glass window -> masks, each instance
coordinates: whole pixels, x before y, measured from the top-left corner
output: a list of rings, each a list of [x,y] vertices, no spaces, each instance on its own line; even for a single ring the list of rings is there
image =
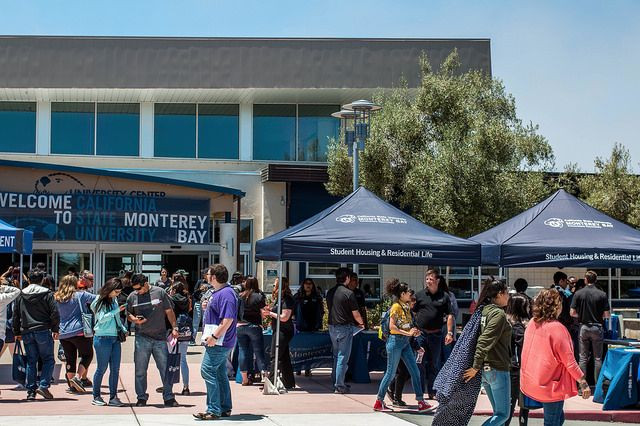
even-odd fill
[[[228,159],[239,159],[239,105],[211,104],[200,104],[198,107],[198,158],[205,158]]]
[[[298,105],[298,161],[327,161],[327,157],[328,145],[331,138],[338,139],[339,135],[340,120],[329,115],[340,110],[340,105]]]
[[[253,111],[253,160],[274,160],[291,161],[295,160],[296,116],[296,105],[263,105],[255,104]]]
[[[36,139],[36,102],[0,102],[0,152],[29,153],[35,153]]]
[[[252,219],[241,219],[240,224],[240,243],[244,243],[251,244],[252,240]],[[213,232],[210,234],[213,235],[212,243],[220,243],[220,224],[224,223],[224,220],[214,220],[213,223]],[[232,223],[236,223],[236,220],[232,218]]]
[[[154,155],[157,157],[170,157],[195,158],[196,154],[196,104],[165,104],[159,103],[154,105],[155,110],[154,131]]]
[[[99,103],[97,106],[97,155],[132,156],[139,156],[139,138],[140,108],[139,104],[131,103]]]
[[[620,298],[640,299],[640,280],[630,280],[620,280]],[[605,293],[606,291],[607,283],[601,283],[602,286],[605,287]]]
[[[308,263],[308,275],[322,275],[333,276],[335,282],[335,271],[342,265],[339,263]]]
[[[458,300],[465,299],[472,299],[472,289],[473,283],[471,278],[452,278],[448,280],[448,285],[450,290]]]
[[[94,151],[95,111],[95,104],[85,102],[81,103],[67,102],[52,102],[51,107],[51,152],[55,154],[70,154],[93,155]]]

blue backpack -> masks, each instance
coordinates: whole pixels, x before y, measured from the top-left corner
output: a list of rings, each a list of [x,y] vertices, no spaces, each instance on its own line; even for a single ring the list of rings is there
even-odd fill
[[[378,337],[385,342],[390,334],[390,309],[383,313],[381,317],[381,321],[379,331],[379,335]]]

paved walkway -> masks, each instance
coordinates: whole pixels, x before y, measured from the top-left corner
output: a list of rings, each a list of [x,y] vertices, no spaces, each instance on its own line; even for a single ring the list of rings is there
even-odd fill
[[[351,393],[347,395],[332,394],[328,369],[316,369],[312,377],[296,376],[298,389],[285,395],[275,396],[262,395],[258,386],[245,387],[232,383],[233,406],[233,424],[250,424],[254,425],[271,424],[285,425],[302,422],[305,426],[334,424],[375,426],[382,424],[392,426],[406,421],[417,424],[430,424],[430,416],[418,414],[410,410],[389,415],[371,412],[381,373],[372,373],[372,384],[353,384]],[[144,424],[150,423],[165,424],[192,424],[192,413],[204,410],[205,388],[199,369],[202,348],[192,347],[189,351],[191,396],[175,396],[182,407],[163,408],[161,395],[155,392],[155,388],[160,385],[160,375],[151,361],[148,377],[150,396],[148,406],[140,408],[134,407],[113,408],[91,406],[91,394],[72,395],[65,393],[66,385],[61,379],[50,388],[56,401],[46,401],[39,399],[33,402],[25,402],[26,392],[16,387],[11,378],[10,358],[6,352],[0,361],[0,426],[17,424],[21,426],[41,422],[36,416],[47,416],[47,426],[60,425],[67,414],[74,413],[74,420],[79,416],[100,416],[100,424]],[[576,397],[566,402],[565,411],[567,420],[612,421],[639,423],[640,411],[603,412],[599,404]],[[121,367],[119,395],[123,402],[135,403],[133,353],[133,338],[129,338],[123,349],[123,363]],[[486,396],[480,395],[475,414],[481,419],[492,411]],[[58,362],[54,376],[59,379],[63,377],[62,366]],[[20,422],[8,422],[9,416],[21,416]],[[413,403],[413,395],[405,394],[405,401]],[[541,409],[532,413],[532,417],[541,416]],[[103,394],[108,391],[105,378],[103,385]],[[179,391],[183,388],[178,383],[173,389]]]

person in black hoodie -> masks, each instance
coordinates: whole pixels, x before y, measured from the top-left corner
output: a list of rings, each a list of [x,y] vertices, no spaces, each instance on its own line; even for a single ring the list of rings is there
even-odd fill
[[[529,410],[523,407],[523,399],[520,390],[520,375],[521,359],[525,330],[531,315],[532,308],[529,303],[530,298],[524,294],[517,293],[511,296],[506,308],[507,320],[512,326],[511,349],[511,369],[510,373],[511,383],[511,403],[509,419],[503,425],[508,426],[514,413],[516,400],[520,408],[519,421],[519,426],[526,426],[528,422],[528,416]]]
[[[174,305],[174,311],[179,329],[181,323],[188,324],[192,324],[192,319],[189,315],[192,309],[191,301],[187,286],[183,280],[177,280],[170,288],[168,293]],[[181,371],[183,386],[182,395],[190,395],[189,382],[189,368],[187,360],[187,353],[190,340],[190,335],[187,339],[183,340],[179,337],[178,346],[178,351],[181,355]]]
[[[298,331],[303,332],[316,332],[322,328],[322,321],[324,313],[324,308],[323,299],[316,287],[314,281],[310,278],[304,279],[300,288],[294,297],[295,301],[295,323]],[[311,376],[311,372],[310,368],[305,368],[305,376]],[[296,374],[300,375],[300,370]]]
[[[26,376],[27,400],[34,400],[37,393],[47,400],[54,399],[49,389],[54,367],[54,339],[58,338],[60,320],[53,292],[47,288],[41,285],[45,275],[42,271],[34,270],[29,277],[30,285],[23,289],[20,295],[15,302],[13,317],[13,330],[15,335],[20,337],[24,343],[27,359]],[[42,359],[43,365],[39,383],[36,383],[37,366],[38,358]]]

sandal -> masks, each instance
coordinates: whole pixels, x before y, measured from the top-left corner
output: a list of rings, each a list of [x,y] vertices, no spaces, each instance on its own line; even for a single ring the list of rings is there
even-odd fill
[[[216,420],[220,418],[220,416],[218,416],[212,413],[197,413],[192,415],[195,419],[204,421],[211,420]]]

